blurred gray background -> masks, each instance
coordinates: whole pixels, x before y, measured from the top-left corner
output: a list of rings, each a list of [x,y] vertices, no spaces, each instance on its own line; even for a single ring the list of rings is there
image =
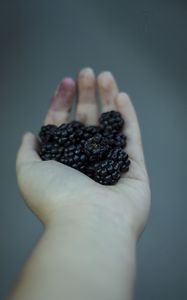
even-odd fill
[[[80,68],[88,66],[93,67],[96,73],[105,70],[111,70],[118,81],[120,89],[130,94],[137,111],[141,126],[147,164],[151,180],[152,194],[152,207],[149,224],[138,245],[138,269],[136,289],[136,300],[187,300],[187,216],[186,136],[187,91],[186,87],[187,59],[187,1],[164,1],[137,1],[81,0],[77,1],[67,0],[41,1],[37,0],[27,1],[6,0],[1,2],[0,19],[0,108],[1,140],[1,155],[0,170],[1,174],[0,227],[0,299],[4,299],[22,266],[42,232],[42,225],[23,203],[18,191],[15,174],[15,156],[22,135],[27,129],[36,133],[39,129],[53,91],[59,80],[66,75],[75,77]]]

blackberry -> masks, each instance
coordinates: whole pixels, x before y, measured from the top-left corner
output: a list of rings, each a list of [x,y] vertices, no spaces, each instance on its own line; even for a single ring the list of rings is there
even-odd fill
[[[48,125],[46,126],[42,126],[40,131],[39,136],[42,142],[45,143],[52,141],[56,130],[57,128],[57,126],[53,125]]]
[[[121,131],[124,124],[124,122],[123,118],[122,118],[120,113],[116,111],[111,111],[103,113],[102,113],[100,118],[99,119],[100,127],[106,131],[113,132],[113,133],[117,133]]]
[[[97,182],[104,185],[113,185],[117,183],[121,176],[122,171],[123,172],[127,172],[129,168],[130,162],[130,161],[126,152],[119,148],[117,148],[111,152],[108,156],[107,159],[96,163],[88,168],[87,172],[88,176],[95,180]]]
[[[84,125],[81,123],[77,121],[72,121],[72,122],[60,125],[56,130],[54,134],[54,138],[56,142],[60,145],[62,145],[65,147],[71,146],[70,145],[80,141],[81,139],[82,138]]]
[[[122,149],[121,148],[117,148],[110,152],[109,156],[108,154],[108,159],[113,161],[115,164],[114,169],[118,170],[118,167],[121,172],[127,172],[129,169],[130,162],[128,154]]]
[[[58,144],[52,143],[45,143],[47,144],[42,144],[41,146],[40,153],[39,153],[41,158],[44,160],[58,160],[61,156],[62,150],[63,149],[59,147]]]
[[[101,162],[95,172],[94,177],[95,181],[96,181],[101,184],[106,185],[114,185],[119,180],[121,175],[120,168],[116,161],[112,160],[106,160],[102,162]]]
[[[124,124],[124,121],[121,117],[120,113],[112,110],[111,112],[103,113],[99,120],[100,126],[86,126],[80,122],[74,121],[59,126],[51,125],[43,126],[41,129],[39,134],[41,142],[41,146],[39,154],[42,160],[54,160],[67,165],[80,171],[99,183],[105,185],[111,185],[116,184],[120,177],[122,172],[127,172],[129,169],[130,161],[128,155],[124,150],[126,143],[126,136],[120,132]]]
[[[121,133],[120,133],[114,137],[114,147],[125,148],[126,146],[126,140],[127,140],[125,135]]]
[[[89,138],[93,138],[92,137],[100,132],[100,128],[97,126],[87,126],[86,128],[86,125],[83,129],[83,133],[81,137],[80,143],[83,147],[84,146],[86,142],[87,142]]]
[[[124,134],[120,133],[116,134],[107,132],[108,131],[103,131],[102,134],[104,138],[105,136],[108,140],[108,144],[113,148],[119,147],[120,148],[124,148],[126,145],[126,136]]]
[[[88,159],[86,155],[80,145],[73,145],[73,144],[68,147],[64,149],[63,155],[61,157],[59,161],[67,165],[79,170],[82,172],[86,171],[85,170],[85,164],[87,163]]]
[[[108,143],[108,139],[104,137],[100,134],[96,134],[92,137],[87,140],[84,146],[85,153],[91,158],[91,161],[96,160],[100,160],[105,156],[106,156],[110,149],[110,147]]]
[[[85,127],[84,130],[85,134],[86,134],[90,135],[88,136],[91,137],[96,134],[99,133],[100,133],[100,128],[97,126],[90,125],[90,126]]]

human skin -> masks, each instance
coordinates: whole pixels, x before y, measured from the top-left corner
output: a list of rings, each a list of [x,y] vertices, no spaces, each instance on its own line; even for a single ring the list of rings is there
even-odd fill
[[[127,137],[127,145],[126,150],[131,161],[130,170],[123,175],[117,184],[113,186],[104,186],[97,183],[85,175],[72,168],[54,161],[42,161],[38,155],[39,141],[32,133],[25,133],[17,157],[16,167],[18,184],[22,195],[26,203],[38,217],[44,225],[44,232],[23,269],[16,283],[9,296],[8,300],[41,300],[56,299],[71,300],[78,299],[129,300],[133,299],[133,293],[136,269],[136,243],[146,224],[150,207],[150,186],[143,153],[140,130],[135,110],[129,97],[126,93],[119,91],[117,84],[111,72],[107,71],[101,73],[96,77],[91,68],[85,68],[80,71],[75,81],[71,78],[67,77],[62,80],[54,93],[49,109],[43,123],[59,125],[67,121],[73,100],[76,96],[76,119],[88,124],[97,124],[99,110],[96,103],[96,91],[99,92],[102,112],[113,110],[120,111],[125,121],[124,133]]]

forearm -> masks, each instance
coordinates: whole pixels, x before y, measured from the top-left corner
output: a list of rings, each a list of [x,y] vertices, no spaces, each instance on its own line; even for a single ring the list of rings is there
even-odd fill
[[[42,237],[24,268],[18,283],[8,300],[45,300],[51,299],[76,300],[94,300],[98,299],[107,300],[131,300],[135,274],[135,257],[136,239],[129,227],[124,222],[120,215],[112,215],[106,211],[94,210],[88,208],[83,214],[78,211],[64,213],[62,221],[47,227]]]

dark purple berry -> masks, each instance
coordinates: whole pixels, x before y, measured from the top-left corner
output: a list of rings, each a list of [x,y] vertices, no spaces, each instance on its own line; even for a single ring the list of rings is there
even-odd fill
[[[123,118],[122,118],[120,113],[116,111],[110,111],[108,112],[102,113],[100,119],[99,117],[99,121],[101,128],[105,130],[110,132],[117,133],[121,131],[123,127],[124,123],[124,122]]]
[[[74,121],[68,123],[62,124],[58,127],[54,125],[48,125],[42,127],[39,134],[41,142],[40,152],[39,153],[42,160],[54,160],[71,167],[77,169],[97,182],[104,185],[115,185],[120,178],[122,172],[126,172],[129,170],[130,162],[128,155],[124,150],[126,143],[126,136],[121,131],[124,125],[124,121],[119,112],[113,111],[109,112],[103,113],[99,119],[99,126],[86,126],[80,122]]]

